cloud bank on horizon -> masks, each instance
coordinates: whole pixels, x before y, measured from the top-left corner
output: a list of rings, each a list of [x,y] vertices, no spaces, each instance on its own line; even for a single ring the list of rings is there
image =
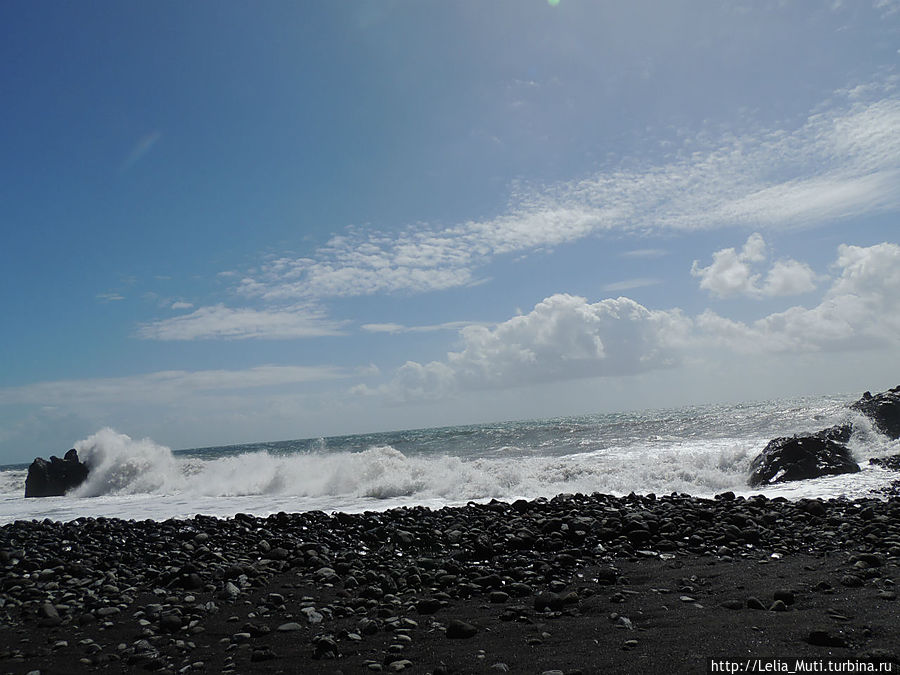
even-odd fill
[[[852,12],[840,2],[821,9],[731,1],[710,12],[689,0],[661,8],[500,3],[476,16],[469,5],[427,8],[404,2],[365,11],[361,2],[263,18],[226,2],[222,25],[202,38],[203,7],[177,9],[186,31],[208,45],[237,44],[237,61],[201,62],[185,45],[173,47],[181,58],[184,82],[161,83],[161,104],[144,98],[132,83],[152,80],[158,48],[152,23],[133,35],[132,47],[106,46],[105,59],[123,63],[123,80],[99,67],[94,53],[73,48],[73,78],[99,95],[90,107],[116,118],[112,126],[77,97],[61,96],[54,110],[40,91],[19,87],[13,110],[23,144],[2,131],[20,168],[4,171],[9,189],[0,213],[15,234],[1,260],[12,277],[34,281],[2,296],[10,326],[0,344],[13,358],[0,373],[0,464],[66,444],[106,426],[183,447],[731,399],[846,391],[896,384],[900,356],[900,51],[900,16],[894,4],[878,0]],[[0,8],[33,44],[50,39],[29,9]],[[89,34],[141,24],[123,8],[83,28]],[[51,77],[50,57],[11,67],[23,78]],[[468,53],[457,49],[460,32],[471,40]]]

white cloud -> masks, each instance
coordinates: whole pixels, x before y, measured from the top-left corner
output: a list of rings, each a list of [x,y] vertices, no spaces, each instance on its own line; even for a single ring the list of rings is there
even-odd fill
[[[791,259],[776,261],[763,280],[762,275],[754,270],[754,264],[764,262],[768,256],[765,241],[759,233],[753,233],[747,240],[740,252],[731,247],[717,251],[713,255],[713,263],[707,267],[700,267],[699,262],[695,260],[691,268],[691,274],[700,278],[700,287],[718,298],[726,298],[740,295],[754,298],[795,295],[815,290],[816,275],[808,265]]]
[[[125,299],[125,297],[118,293],[112,292],[107,293],[102,293],[95,296],[97,300],[105,303],[112,302],[121,301]]]
[[[437,324],[412,326],[407,326],[395,323],[374,323],[364,324],[360,327],[367,332],[396,334],[403,333],[431,332],[447,330],[459,330],[465,327],[473,325],[487,325],[478,322],[460,321],[454,321]]]
[[[181,301],[176,301],[171,304],[171,309],[175,310],[179,310],[190,309],[194,307],[193,303]]]
[[[0,405],[18,404],[57,405],[69,407],[74,403],[165,402],[187,399],[204,392],[234,391],[291,385],[346,377],[345,371],[331,366],[286,366],[266,365],[242,370],[162,371],[133,376],[47,382],[0,389]]]
[[[342,335],[342,323],[327,319],[320,311],[302,307],[272,310],[259,310],[248,308],[231,309],[220,304],[214,306],[202,307],[189,314],[142,324],[138,327],[137,336],[144,339],[167,340],[187,340],[216,338],[231,339],[265,338],[270,339],[287,339]]]
[[[397,292],[420,293],[479,283],[478,270],[497,256],[546,249],[606,231],[692,231],[733,226],[761,228],[807,227],[831,221],[900,209],[900,101],[891,82],[880,82],[841,91],[794,128],[774,128],[713,136],[709,134],[693,135],[679,153],[662,163],[602,172],[589,178],[548,187],[516,186],[507,211],[489,220],[464,222],[444,228],[419,225],[396,234],[351,229],[305,258],[274,258],[242,280],[238,289],[247,296],[276,302]],[[798,287],[775,279],[767,288],[772,292]],[[796,266],[789,272],[779,269],[779,279],[800,277]],[[632,251],[632,257],[654,257],[659,250]]]
[[[900,0],[874,0],[873,6],[878,10],[880,10],[883,19],[887,19],[900,12]]]
[[[397,333],[408,332],[408,327],[395,323],[368,323],[361,326],[362,329],[368,332],[396,334]]]
[[[381,372],[378,366],[372,363],[364,366],[357,367],[355,373],[360,376],[369,377],[380,375]]]
[[[608,284],[603,286],[603,290],[609,292],[617,292],[656,285],[662,283],[660,279],[652,278],[634,278]]]
[[[812,291],[816,288],[816,275],[808,265],[791,259],[776,261],[768,273],[761,289],[761,293],[766,296],[784,296],[797,295]]]
[[[705,362],[715,353],[732,362],[735,354],[804,354],[823,351],[848,351],[900,347],[900,245],[885,243],[869,247],[840,245],[835,266],[840,273],[819,304],[809,309],[799,306],[767,316],[750,324],[725,318],[709,310],[692,319],[679,310],[651,310],[628,298],[608,299],[592,304],[582,297],[561,294],[548,297],[527,314],[516,316],[494,327],[472,326],[461,329],[462,351],[448,353],[446,359],[423,364],[411,360],[398,369],[391,383],[379,389],[362,386],[355,388],[356,393],[382,393],[404,401],[439,399],[463,391],[510,388],[517,386],[590,377],[625,376],[674,367],[695,358]],[[806,278],[793,264],[775,265],[762,285],[795,286],[794,272],[802,280]],[[753,235],[737,257],[759,261],[765,254],[765,242]]]
[[[386,391],[400,398],[407,399],[442,397],[459,389],[499,389],[528,384],[584,377],[633,374],[650,370],[672,367],[678,362],[679,345],[689,331],[690,321],[679,312],[652,311],[627,298],[609,299],[592,304],[582,297],[560,294],[549,297],[537,304],[530,313],[514,317],[494,327],[469,326],[461,330],[463,351],[448,353],[446,361],[423,364],[410,361],[400,368]]]
[[[900,340],[900,246],[889,242],[869,247],[840,245],[836,266],[841,272],[819,305],[809,309],[797,306],[765,317],[749,324],[724,318],[709,310],[697,317],[697,325],[701,335],[711,339],[715,343],[735,351],[748,353],[856,350],[897,345]]]
[[[147,155],[162,137],[162,133],[158,131],[154,131],[139,139],[134,145],[129,154],[120,167],[120,171],[125,171],[131,168]]]
[[[621,257],[629,258],[648,259],[654,259],[668,255],[668,251],[661,249],[651,248],[649,249],[637,249],[626,251],[620,254]]]

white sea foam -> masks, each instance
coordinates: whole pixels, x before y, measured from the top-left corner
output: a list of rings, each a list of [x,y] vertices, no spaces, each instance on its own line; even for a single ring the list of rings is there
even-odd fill
[[[70,519],[85,515],[162,519],[203,513],[225,516],[241,511],[263,515],[277,511],[330,510],[356,511],[417,504],[435,507],[473,500],[531,498],[568,492],[624,494],[635,492],[664,494],[679,492],[708,497],[728,489],[744,495],[763,493],[772,496],[804,497],[861,496],[890,483],[897,474],[867,465],[866,458],[900,453],[900,444],[877,433],[865,419],[854,417],[855,431],[850,445],[863,469],[861,473],[752,489],[745,485],[750,462],[774,434],[760,428],[733,429],[734,435],[722,437],[717,416],[710,413],[699,433],[689,427],[680,434],[634,433],[620,423],[612,433],[600,425],[583,424],[566,432],[584,436],[572,442],[549,445],[554,425],[509,426],[509,431],[493,429],[482,436],[482,448],[467,428],[464,449],[450,452],[452,433],[445,442],[420,432],[428,443],[410,444],[399,431],[392,443],[411,448],[403,453],[390,443],[372,443],[368,447],[320,439],[279,452],[277,443],[266,450],[223,449],[182,455],[148,439],[136,440],[106,428],[75,445],[90,470],[89,479],[68,497],[22,500],[25,471],[0,471],[0,523],[21,518]],[[812,422],[820,426],[843,419],[830,413]],[[791,408],[782,417],[802,419],[804,415]],[[667,414],[659,424],[686,423]],[[533,430],[544,434],[529,444],[525,435]],[[789,425],[783,434],[795,431]]]
[[[176,491],[183,485],[184,476],[177,461],[169,448],[159,445],[148,439],[134,440],[109,428],[105,428],[88,438],[75,444],[80,459],[90,467],[88,479],[72,493],[76,497],[93,497],[109,494],[128,494]]]

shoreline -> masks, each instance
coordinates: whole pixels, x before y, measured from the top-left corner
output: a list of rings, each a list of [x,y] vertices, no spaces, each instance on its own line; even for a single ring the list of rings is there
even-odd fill
[[[895,587],[900,563],[900,499],[838,500],[743,498],[726,493],[710,500],[680,495],[560,495],[552,499],[478,504],[434,510],[418,507],[355,514],[314,512],[220,519],[205,516],[160,522],[85,518],[68,522],[20,521],[0,527],[0,673],[122,672],[321,673],[381,672],[446,673],[707,672],[707,657],[781,657],[886,659],[899,669],[900,608]]]

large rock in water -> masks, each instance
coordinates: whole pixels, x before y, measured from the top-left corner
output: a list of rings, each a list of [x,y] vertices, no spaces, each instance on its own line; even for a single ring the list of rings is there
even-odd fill
[[[851,409],[857,410],[873,420],[876,427],[883,433],[893,439],[900,439],[900,385],[887,391],[873,395],[868,391],[863,394],[862,398],[851,405]]]
[[[815,478],[820,476],[860,472],[860,467],[854,460],[849,450],[844,444],[849,440],[853,427],[848,424],[833,427],[815,433],[772,439],[751,464],[751,472],[748,482],[750,486],[757,486],[796,480]]]
[[[79,486],[88,476],[88,466],[79,460],[76,449],[70,449],[61,460],[58,456],[51,456],[49,461],[37,457],[29,467],[25,485],[25,497],[37,497],[62,496],[69,490]]]

